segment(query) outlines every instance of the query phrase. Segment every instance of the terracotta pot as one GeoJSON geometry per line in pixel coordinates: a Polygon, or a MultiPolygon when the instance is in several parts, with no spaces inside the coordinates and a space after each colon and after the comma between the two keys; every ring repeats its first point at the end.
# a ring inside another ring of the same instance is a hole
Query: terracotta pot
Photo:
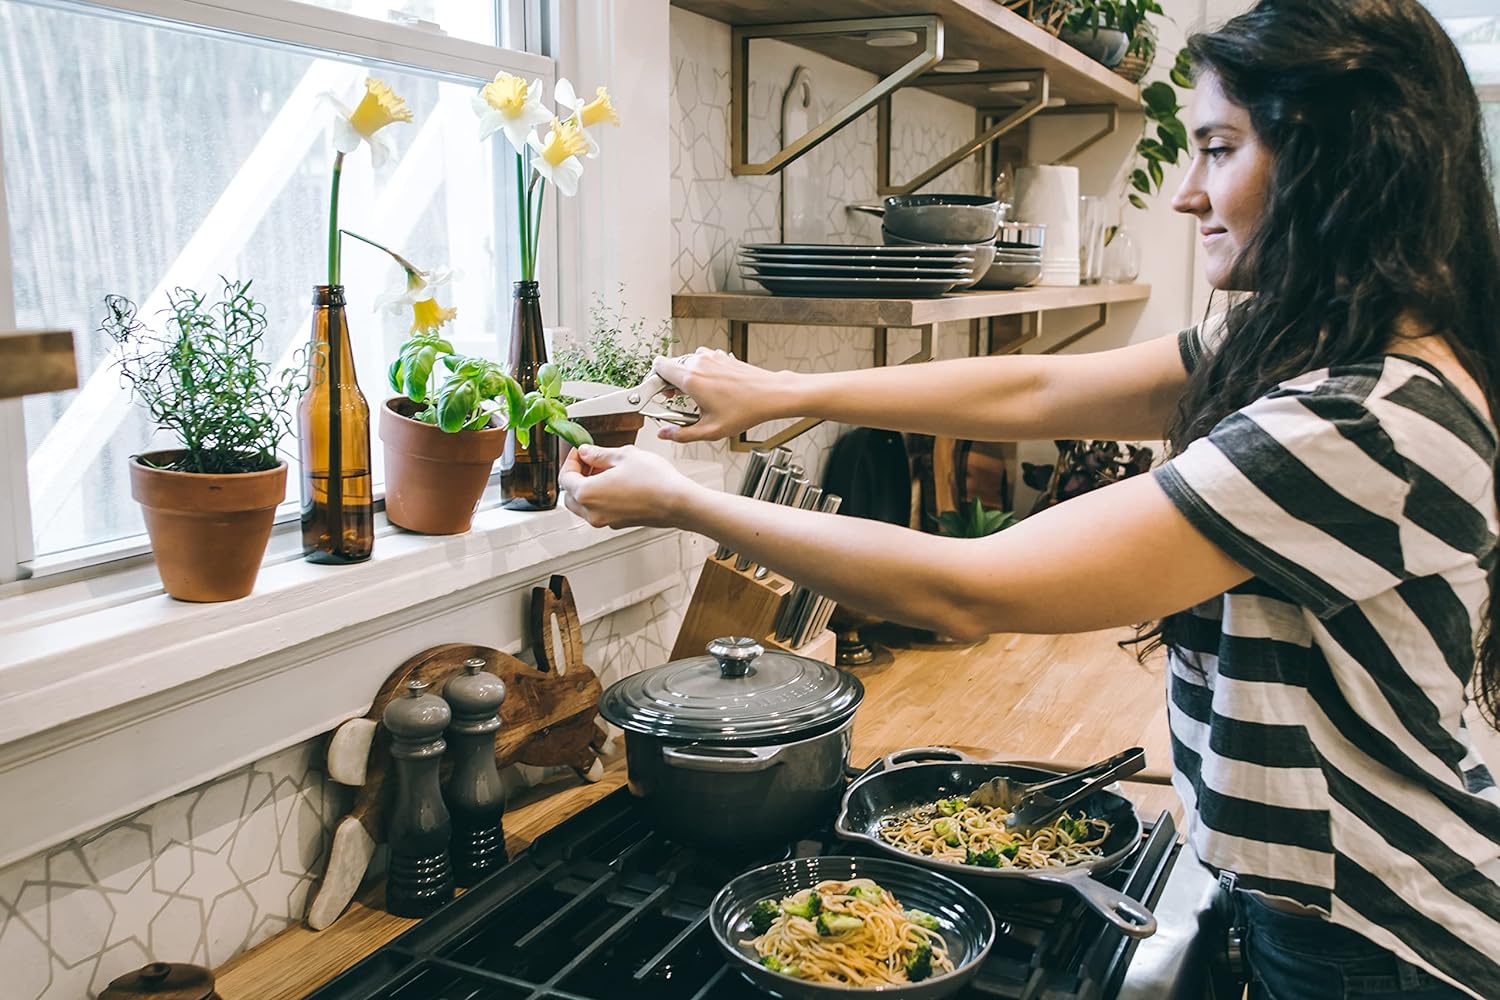
{"type": "Polygon", "coordinates": [[[271,532],[276,508],[286,497],[287,466],[284,462],[269,471],[233,474],[205,474],[170,471],[150,467],[170,464],[184,453],[180,450],[152,452],[133,457],[130,466],[131,494],[141,505],[162,582],[168,594],[181,601],[218,602],[242,598],[252,592],[271,532]]]}
{"type": "Polygon", "coordinates": [[[384,446],[386,511],[389,522],[411,531],[427,534],[458,534],[469,530],[475,508],[488,483],[494,463],[503,452],[507,431],[499,427],[449,433],[411,417],[420,407],[407,398],[399,397],[386,400],[380,411],[379,434],[384,446]]]}

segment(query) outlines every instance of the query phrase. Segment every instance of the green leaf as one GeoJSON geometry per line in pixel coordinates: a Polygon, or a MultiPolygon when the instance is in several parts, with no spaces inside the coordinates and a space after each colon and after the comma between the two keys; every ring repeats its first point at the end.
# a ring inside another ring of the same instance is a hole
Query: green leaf
{"type": "Polygon", "coordinates": [[[1131,204],[1136,208],[1142,210],[1147,210],[1147,203],[1137,194],[1132,193],[1128,196],[1131,204]]]}
{"type": "Polygon", "coordinates": [[[545,400],[546,407],[545,411],[546,415],[545,420],[548,422],[556,420],[568,420],[567,407],[561,401],[555,398],[549,398],[545,400]]]}
{"type": "Polygon", "coordinates": [[[547,421],[545,425],[547,431],[560,438],[567,441],[576,448],[584,445],[593,444],[593,440],[588,431],[576,422],[562,418],[552,418],[547,421]]]}
{"type": "Polygon", "coordinates": [[[1151,194],[1150,179],[1143,170],[1137,169],[1132,172],[1131,179],[1132,186],[1137,190],[1145,194],[1151,194]]]}
{"type": "Polygon", "coordinates": [[[560,392],[562,381],[562,372],[557,364],[549,362],[540,366],[537,372],[538,387],[545,396],[556,397],[560,392]]]}
{"type": "Polygon", "coordinates": [[[413,400],[427,401],[432,371],[437,359],[437,351],[430,345],[421,347],[406,367],[406,395],[413,400]]]}
{"type": "Polygon", "coordinates": [[[509,422],[513,423],[518,421],[524,409],[525,403],[523,392],[518,381],[506,373],[502,372],[503,382],[503,390],[507,407],[507,418],[509,422]]]}
{"type": "Polygon", "coordinates": [[[547,400],[540,393],[532,392],[525,396],[526,404],[516,428],[518,432],[532,427],[546,419],[547,413],[547,400]]]}
{"type": "Polygon", "coordinates": [[[1144,88],[1141,93],[1142,99],[1148,111],[1158,115],[1168,114],[1177,110],[1178,106],[1175,92],[1170,85],[1162,81],[1156,81],[1144,88]]]}
{"type": "Polygon", "coordinates": [[[1150,161],[1160,161],[1168,159],[1168,153],[1161,143],[1148,138],[1140,141],[1138,145],[1138,151],[1150,161]]]}
{"type": "Polygon", "coordinates": [[[938,526],[940,534],[952,537],[962,537],[964,533],[963,521],[955,511],[938,514],[938,526]]]}
{"type": "Polygon", "coordinates": [[[438,409],[438,425],[444,432],[455,433],[463,429],[470,419],[477,402],[477,394],[472,383],[465,381],[456,382],[451,381],[446,384],[440,397],[438,409]]]}
{"type": "Polygon", "coordinates": [[[1164,147],[1171,151],[1170,162],[1176,163],[1178,153],[1187,149],[1189,145],[1185,125],[1178,120],[1174,119],[1158,125],[1157,132],[1164,147]]]}
{"type": "Polygon", "coordinates": [[[388,382],[392,390],[399,394],[404,395],[405,391],[403,374],[404,364],[404,356],[398,355],[388,368],[388,382]]]}
{"type": "Polygon", "coordinates": [[[1158,189],[1161,187],[1164,181],[1164,171],[1161,164],[1158,160],[1152,159],[1148,161],[1148,169],[1152,180],[1158,189]]]}

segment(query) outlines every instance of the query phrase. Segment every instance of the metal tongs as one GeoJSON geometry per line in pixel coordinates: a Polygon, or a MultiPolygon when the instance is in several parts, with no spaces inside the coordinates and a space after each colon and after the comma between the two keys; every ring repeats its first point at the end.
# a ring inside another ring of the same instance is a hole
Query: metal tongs
{"type": "Polygon", "coordinates": [[[1010,810],[1004,825],[1011,831],[1030,830],[1045,824],[1062,812],[1110,782],[1140,771],[1145,765],[1144,748],[1134,747],[1110,758],[1077,771],[1039,782],[1023,783],[1000,777],[993,778],[981,785],[968,798],[969,804],[980,808],[1002,808],[1010,810]]]}
{"type": "Polygon", "coordinates": [[[561,387],[561,394],[577,399],[567,407],[569,419],[607,415],[636,411],[646,417],[681,426],[688,426],[698,421],[700,415],[695,411],[673,409],[669,406],[657,404],[657,397],[667,392],[677,393],[679,398],[688,398],[659,375],[651,373],[636,387],[623,389],[606,384],[583,381],[565,381],[561,387]]]}

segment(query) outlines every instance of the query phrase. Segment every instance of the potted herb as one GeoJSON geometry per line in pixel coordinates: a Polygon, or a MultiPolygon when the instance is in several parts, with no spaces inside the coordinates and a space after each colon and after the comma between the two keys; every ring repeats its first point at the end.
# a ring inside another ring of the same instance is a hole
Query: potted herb
{"type": "MultiPolygon", "coordinates": [[[[597,296],[590,312],[591,330],[585,343],[556,350],[556,363],[565,381],[585,381],[625,388],[637,387],[651,372],[654,358],[667,353],[674,343],[670,323],[665,321],[654,333],[646,334],[644,320],[637,319],[627,323],[620,309],[609,310],[597,296]]],[[[638,412],[632,412],[586,417],[579,421],[597,444],[606,447],[618,447],[633,444],[646,419],[638,412]]]]}
{"type": "Polygon", "coordinates": [[[132,495],[141,505],[162,583],[170,596],[182,601],[215,602],[242,598],[253,589],[273,525],[276,508],[286,497],[287,464],[277,455],[280,444],[291,429],[290,403],[304,388],[297,368],[287,368],[274,379],[260,348],[267,326],[263,308],[250,295],[251,282],[224,281],[223,296],[216,303],[185,287],[169,292],[164,333],[155,333],[137,320],[137,306],[124,296],[107,295],[101,328],[121,349],[119,366],[131,396],[145,407],[156,426],[175,435],[181,447],[133,455],[129,465],[132,495]]]}
{"type": "Polygon", "coordinates": [[[347,233],[390,254],[405,271],[405,290],[383,300],[397,311],[411,310],[412,323],[409,337],[388,370],[389,385],[397,394],[381,407],[379,430],[385,453],[387,519],[400,527],[425,534],[456,534],[469,530],[474,510],[487,485],[494,463],[503,453],[508,430],[513,431],[522,447],[529,445],[531,429],[538,425],[574,443],[590,443],[587,433],[567,419],[566,408],[558,397],[562,378],[553,365],[544,365],[537,390],[524,394],[519,383],[495,361],[456,353],[451,342],[441,335],[442,328],[456,318],[456,310],[438,305],[433,290],[448,278],[439,272],[424,272],[398,254],[353,232],[347,233]]]}
{"type": "Polygon", "coordinates": [[[1072,11],[1068,15],[1059,34],[1060,39],[1106,67],[1115,67],[1125,55],[1130,41],[1123,29],[1122,7],[1130,5],[1131,0],[1074,0],[1072,11]]]}
{"type": "Polygon", "coordinates": [[[1013,512],[985,509],[979,497],[975,497],[970,505],[961,510],[941,512],[936,519],[938,534],[957,538],[974,538],[983,537],[1008,528],[1017,522],[1013,512]]]}

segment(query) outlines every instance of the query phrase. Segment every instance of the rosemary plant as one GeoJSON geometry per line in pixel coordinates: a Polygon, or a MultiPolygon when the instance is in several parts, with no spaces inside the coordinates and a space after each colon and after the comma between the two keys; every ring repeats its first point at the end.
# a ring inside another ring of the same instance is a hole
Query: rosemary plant
{"type": "Polygon", "coordinates": [[[108,295],[104,302],[107,313],[99,328],[121,348],[119,367],[131,396],[145,407],[156,426],[174,434],[182,444],[182,456],[162,468],[181,472],[224,474],[266,471],[279,465],[278,447],[291,430],[291,402],[305,389],[306,379],[299,366],[285,369],[273,380],[271,364],[260,351],[267,327],[264,309],[250,295],[251,281],[237,282],[223,279],[223,296],[213,303],[193,289],[179,288],[169,293],[164,333],[156,333],[137,320],[137,306],[125,296],[108,295]]]}

